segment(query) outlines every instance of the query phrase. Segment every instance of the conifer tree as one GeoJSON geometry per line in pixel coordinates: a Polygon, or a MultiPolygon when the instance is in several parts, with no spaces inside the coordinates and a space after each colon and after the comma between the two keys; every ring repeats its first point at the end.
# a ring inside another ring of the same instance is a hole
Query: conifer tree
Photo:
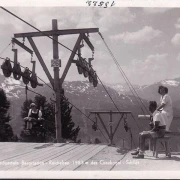
{"type": "Polygon", "coordinates": [[[75,124],[72,120],[71,112],[72,110],[72,106],[70,106],[70,104],[67,98],[63,95],[61,97],[61,112],[62,128],[62,137],[66,139],[70,139],[74,141],[76,141],[78,134],[80,129],[79,126],[77,128],[73,127],[76,125],[75,124]]]}
{"type": "MultiPolygon", "coordinates": [[[[55,107],[53,102],[48,102],[46,101],[46,97],[42,96],[35,96],[34,101],[30,100],[24,102],[22,109],[21,115],[23,118],[27,116],[29,109],[30,104],[33,102],[36,104],[38,109],[41,109],[43,116],[43,117],[45,120],[46,138],[50,140],[55,139],[56,134],[54,133],[56,132],[55,125],[55,107]]],[[[70,140],[76,141],[78,134],[80,129],[79,126],[75,128],[75,124],[72,120],[72,118],[71,114],[72,108],[69,103],[67,98],[63,95],[61,97],[61,109],[62,137],[65,139],[72,139],[70,140]]]]}
{"type": "Polygon", "coordinates": [[[11,139],[13,136],[13,132],[12,128],[9,123],[9,122],[11,119],[10,115],[9,115],[8,111],[10,107],[10,103],[7,99],[6,95],[3,89],[0,89],[0,139],[1,143],[3,140],[3,142],[7,141],[11,141],[11,139]]]}

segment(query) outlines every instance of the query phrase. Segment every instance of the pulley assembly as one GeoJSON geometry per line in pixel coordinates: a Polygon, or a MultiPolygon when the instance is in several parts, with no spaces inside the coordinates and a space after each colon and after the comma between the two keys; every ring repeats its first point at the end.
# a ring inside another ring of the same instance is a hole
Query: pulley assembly
{"type": "Polygon", "coordinates": [[[84,47],[83,41],[82,40],[82,44],[79,45],[78,50],[78,59],[74,62],[76,62],[77,69],[79,74],[83,74],[86,79],[88,77],[90,83],[93,83],[93,86],[96,87],[97,87],[98,82],[97,75],[93,68],[92,69],[91,61],[94,60],[94,49],[92,52],[92,58],[88,58],[88,60],[89,62],[86,61],[86,58],[83,58],[81,55],[81,48],[84,47]]]}
{"type": "MultiPolygon", "coordinates": [[[[10,77],[12,73],[15,80],[20,80],[22,76],[22,79],[23,83],[27,85],[30,82],[32,88],[36,88],[38,86],[42,86],[42,84],[38,83],[37,76],[35,72],[35,66],[36,62],[32,60],[33,51],[28,50],[29,53],[31,53],[31,61],[33,64],[32,71],[28,70],[30,69],[26,67],[22,73],[21,68],[19,61],[18,63],[18,50],[14,48],[14,45],[15,41],[18,45],[22,46],[22,44],[20,42],[13,38],[12,41],[12,50],[14,53],[14,61],[10,61],[9,57],[8,59],[7,57],[1,66],[1,68],[5,77],[10,77]],[[12,68],[11,62],[13,62],[13,66],[12,68]]],[[[23,46],[24,48],[24,43],[23,46]]],[[[27,50],[27,47],[26,48],[27,50]]]]}
{"type": "Polygon", "coordinates": [[[1,66],[3,73],[4,76],[8,78],[9,77],[11,76],[12,70],[12,66],[9,58],[6,58],[2,65],[1,66]]]}
{"type": "Polygon", "coordinates": [[[36,88],[38,84],[36,72],[35,74],[35,66],[36,62],[34,61],[32,61],[33,64],[32,73],[30,78],[31,82],[30,80],[31,86],[32,88],[36,88]]]}
{"type": "Polygon", "coordinates": [[[29,68],[26,67],[23,73],[22,72],[22,77],[23,83],[27,85],[28,83],[29,85],[30,77],[30,73],[29,68]]]}
{"type": "Polygon", "coordinates": [[[20,65],[17,60],[17,51],[19,50],[15,49],[12,49],[12,50],[14,53],[14,65],[12,70],[13,72],[13,76],[15,80],[20,80],[21,76],[21,69],[20,65]]]}
{"type": "Polygon", "coordinates": [[[82,60],[83,59],[79,58],[76,63],[77,69],[78,69],[78,73],[81,74],[83,73],[83,65],[82,60]]]}

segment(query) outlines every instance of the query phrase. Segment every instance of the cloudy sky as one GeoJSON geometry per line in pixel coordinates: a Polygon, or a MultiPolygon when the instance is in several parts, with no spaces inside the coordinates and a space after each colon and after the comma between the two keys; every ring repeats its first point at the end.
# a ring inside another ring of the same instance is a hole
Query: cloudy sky
{"type": "MultiPolygon", "coordinates": [[[[105,9],[99,8],[55,7],[57,8],[24,7],[8,7],[6,8],[41,30],[51,30],[52,26],[51,21],[53,19],[58,19],[58,29],[92,28],[98,27],[108,45],[112,51],[118,62],[128,77],[132,84],[144,85],[153,83],[161,80],[180,77],[180,8],[119,8],[109,8],[105,9]]],[[[101,80],[106,83],[121,83],[125,82],[113,60],[99,35],[96,33],[92,33],[89,38],[95,48],[95,59],[92,63],[94,68],[97,72],[101,80]]],[[[35,30],[1,9],[0,10],[0,53],[9,44],[14,33],[34,32],[35,30]]],[[[52,40],[46,37],[33,38],[44,60],[52,75],[53,75],[53,69],[51,68],[52,50],[52,40]]],[[[18,61],[24,66],[31,67],[31,56],[19,47],[15,46],[19,50],[18,61]]],[[[80,80],[86,80],[83,76],[78,74],[75,64],[72,65],[65,80],[71,81],[80,80]]],[[[69,35],[59,37],[59,42],[60,42],[72,49],[77,39],[78,35],[69,35]]],[[[70,51],[59,45],[59,56],[62,61],[62,66],[60,70],[61,75],[70,55],[70,51]]],[[[37,75],[46,81],[48,81],[35,55],[33,60],[37,60],[37,75]]],[[[9,57],[13,60],[13,53],[10,45],[7,50],[1,54],[1,57],[9,57]]],[[[92,56],[91,51],[85,46],[82,50],[83,57],[87,58],[92,56]]],[[[27,39],[24,44],[30,47],[27,39]]]]}

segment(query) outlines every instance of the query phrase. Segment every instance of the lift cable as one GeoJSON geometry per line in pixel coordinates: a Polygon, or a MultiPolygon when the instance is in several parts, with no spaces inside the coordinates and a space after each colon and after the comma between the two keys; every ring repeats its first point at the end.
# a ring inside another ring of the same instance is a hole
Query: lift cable
{"type": "MultiPolygon", "coordinates": [[[[70,102],[69,103],[74,107],[76,108],[74,109],[76,109],[81,113],[88,119],[94,123],[96,122],[89,118],[90,115],[88,116],[79,109],[70,102]]],[[[101,130],[98,126],[97,124],[97,127],[106,140],[108,141],[108,140],[105,136],[101,130]]]]}
{"type": "MultiPolygon", "coordinates": [[[[0,7],[0,8],[9,13],[15,17],[22,21],[33,28],[42,33],[46,36],[55,41],[53,38],[48,35],[37,28],[29,23],[18,16],[8,10],[1,6],[0,7]]],[[[99,34],[103,40],[105,44],[112,56],[113,58],[113,55],[111,51],[105,41],[101,34],[99,32],[99,34]]],[[[72,52],[76,54],[79,55],[75,52],[72,51],[74,50],[72,50],[66,46],[61,43],[57,41],[56,42],[64,47],[72,52]]],[[[115,104],[116,108],[117,108],[117,107],[115,104]]],[[[103,86],[105,89],[104,85],[103,86]]],[[[102,85],[102,82],[101,83],[102,85]]],[[[112,98],[111,99],[112,101],[112,98]]]]}
{"type": "Polygon", "coordinates": [[[0,7],[0,8],[7,12],[21,21],[33,28],[39,32],[40,32],[44,35],[51,39],[52,40],[56,42],[65,48],[77,55],[79,54],[75,52],[69,48],[58,41],[54,39],[50,36],[37,28],[31,24],[21,18],[8,10],[5,8],[1,6],[0,7]]]}
{"type": "MultiPolygon", "coordinates": [[[[87,117],[85,118],[87,118],[93,122],[95,123],[96,122],[92,120],[85,114],[79,109],[74,105],[73,104],[69,102],[69,103],[84,115],[87,117]]],[[[33,91],[27,88],[27,90],[41,96],[44,96],[40,94],[35,92],[36,91],[33,91]]],[[[44,82],[46,81],[44,81],[40,78],[37,76],[41,81],[42,81],[49,87],[53,90],[51,86],[50,86],[46,83],[44,82]]],[[[101,129],[97,126],[100,131],[106,140],[108,141],[104,134],[102,133],[101,129]]],[[[6,60],[6,58],[4,58],[0,57],[0,59],[6,60]]],[[[26,67],[19,65],[23,68],[24,68],[26,67]]],[[[10,60],[10,62],[14,63],[14,62],[10,60]]]]}
{"type": "MultiPolygon", "coordinates": [[[[88,117],[90,116],[88,116],[84,113],[78,108],[70,102],[69,101],[68,99],[69,104],[70,104],[77,110],[85,116],[86,118],[95,123],[95,121],[93,121],[93,120],[88,117]]],[[[27,90],[38,95],[42,96],[42,97],[44,96],[34,91],[29,89],[28,87],[27,90]]],[[[97,127],[106,140],[108,141],[108,140],[105,136],[102,131],[98,126],[97,124],[97,127]]]]}
{"type": "Polygon", "coordinates": [[[4,53],[7,48],[11,45],[11,41],[2,51],[1,53],[0,51],[0,56],[4,53]]]}
{"type": "MultiPolygon", "coordinates": [[[[0,8],[12,15],[18,19],[22,21],[33,28],[40,32],[46,36],[59,44],[72,52],[77,55],[79,54],[75,52],[66,46],[59,42],[55,40],[51,37],[37,28],[32,25],[24,20],[13,13],[4,8],[5,7],[0,6],[0,8]]],[[[118,110],[119,112],[119,109],[118,108],[109,94],[107,90],[103,84],[99,77],[98,78],[101,82],[101,83],[108,94],[113,103],[118,110]]]]}
{"type": "Polygon", "coordinates": [[[126,75],[116,59],[111,50],[107,44],[104,38],[100,32],[99,33],[99,34],[104,43],[113,59],[119,70],[126,82],[129,88],[133,94],[134,96],[133,90],[137,96],[139,99],[139,100],[142,104],[148,114],[149,114],[149,112],[139,96],[134,88],[126,75]]]}

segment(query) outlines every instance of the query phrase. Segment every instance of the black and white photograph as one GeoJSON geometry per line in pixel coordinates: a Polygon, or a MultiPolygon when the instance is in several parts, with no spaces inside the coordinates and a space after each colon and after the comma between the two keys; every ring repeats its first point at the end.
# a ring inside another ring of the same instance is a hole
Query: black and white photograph
{"type": "MultiPolygon", "coordinates": [[[[150,172],[155,173],[159,171],[167,173],[166,177],[171,179],[173,172],[179,171],[180,151],[180,8],[170,7],[116,7],[115,1],[93,4],[92,1],[86,1],[86,7],[45,6],[0,6],[0,172],[6,173],[10,172],[17,173],[41,172],[58,173],[85,172],[116,173],[116,178],[121,178],[121,172],[128,175],[132,172],[150,172]]],[[[143,178],[149,178],[145,174],[143,178]]]]}

